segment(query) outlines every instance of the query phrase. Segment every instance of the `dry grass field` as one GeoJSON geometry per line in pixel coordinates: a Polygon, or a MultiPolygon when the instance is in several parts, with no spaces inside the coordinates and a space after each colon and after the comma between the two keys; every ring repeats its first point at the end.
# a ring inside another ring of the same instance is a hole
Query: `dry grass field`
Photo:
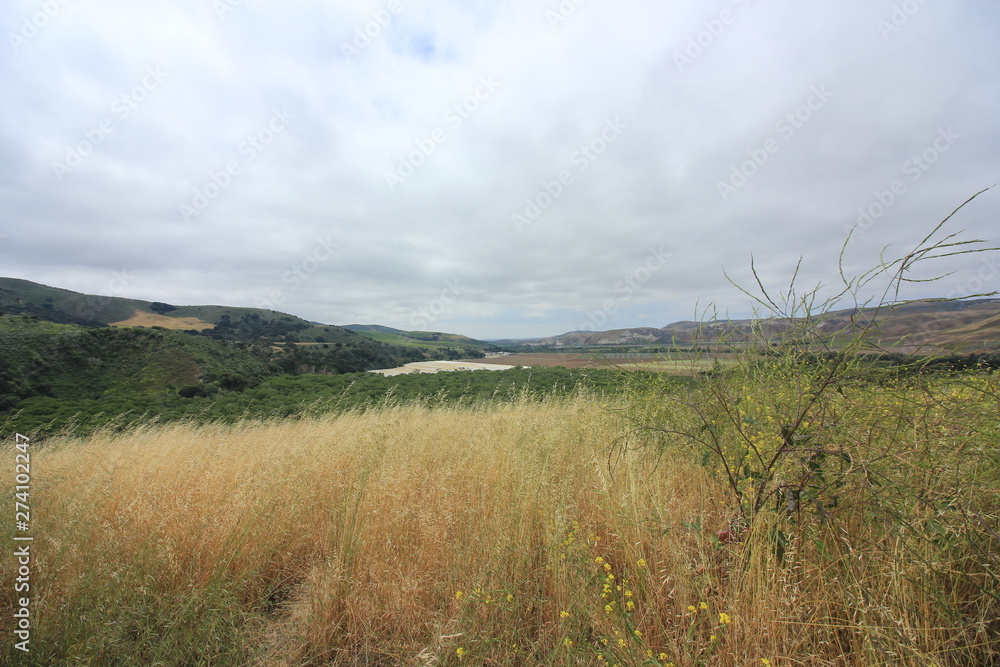
{"type": "Polygon", "coordinates": [[[122,327],[152,327],[156,326],[176,330],[204,330],[212,328],[216,325],[194,317],[173,317],[137,310],[130,318],[117,322],[112,323],[111,326],[122,327]]]}
{"type": "MultiPolygon", "coordinates": [[[[823,467],[833,495],[815,495],[816,504],[746,512],[751,494],[729,486],[724,458],[706,456],[695,440],[669,435],[685,426],[686,402],[708,413],[725,447],[736,447],[746,438],[765,448],[771,422],[796,401],[795,386],[727,384],[671,400],[575,398],[433,409],[414,404],[296,420],[218,425],[164,425],[40,443],[32,454],[35,614],[32,655],[26,660],[5,645],[6,664],[69,665],[844,665],[987,665],[998,660],[997,537],[996,381],[976,380],[934,388],[932,399],[908,389],[835,399],[810,413],[812,434],[851,453],[852,471],[823,467]],[[725,406],[739,405],[741,430],[726,429],[723,418],[725,406]],[[727,387],[742,399],[726,396],[714,414],[710,395],[727,387]]],[[[794,458],[778,479],[789,484],[807,465],[794,458]]],[[[0,635],[11,637],[12,606],[6,602],[0,620],[0,635]]],[[[14,563],[4,558],[3,580],[12,581],[14,563]]]]}

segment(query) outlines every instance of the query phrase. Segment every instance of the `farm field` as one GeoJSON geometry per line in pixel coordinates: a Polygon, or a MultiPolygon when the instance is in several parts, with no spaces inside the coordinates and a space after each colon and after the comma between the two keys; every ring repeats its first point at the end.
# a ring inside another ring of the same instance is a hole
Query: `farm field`
{"type": "MultiPolygon", "coordinates": [[[[987,665],[1000,657],[1000,523],[997,376],[982,372],[859,382],[865,367],[802,366],[782,359],[682,382],[663,373],[609,395],[582,390],[560,397],[525,397],[431,406],[424,400],[288,418],[207,423],[179,422],[104,429],[86,437],[54,436],[39,442],[31,452],[35,612],[32,655],[16,663],[10,642],[0,652],[3,664],[270,665],[685,665],[987,665]],[[845,384],[823,385],[832,369],[850,378],[845,384]]],[[[0,633],[11,636],[12,612],[0,616],[0,633]]],[[[0,569],[12,581],[16,564],[7,557],[0,569]]]]}
{"type": "Polygon", "coordinates": [[[724,365],[732,362],[733,355],[722,353],[699,355],[683,353],[655,354],[610,352],[606,353],[582,352],[567,352],[563,353],[517,353],[494,358],[490,361],[514,366],[541,367],[592,368],[627,370],[640,370],[688,375],[712,368],[717,361],[724,365]]]}

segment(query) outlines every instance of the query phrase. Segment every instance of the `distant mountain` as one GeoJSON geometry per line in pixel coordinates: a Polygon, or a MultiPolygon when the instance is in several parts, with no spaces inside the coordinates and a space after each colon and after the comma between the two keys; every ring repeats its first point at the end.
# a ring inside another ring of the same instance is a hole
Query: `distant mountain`
{"type": "MultiPolygon", "coordinates": [[[[870,335],[885,345],[900,345],[900,351],[913,352],[922,349],[937,349],[969,353],[1000,349],[1000,299],[976,299],[955,301],[918,300],[880,308],[847,309],[830,312],[819,318],[818,332],[832,335],[839,332],[846,334],[852,329],[874,322],[870,335]]],[[[637,327],[596,332],[576,331],[556,336],[519,342],[520,345],[543,347],[576,347],[675,344],[689,345],[747,341],[754,330],[765,337],[775,337],[789,330],[788,320],[764,318],[757,320],[749,319],[717,320],[704,322],[688,321],[674,322],[661,328],[637,327]]]]}

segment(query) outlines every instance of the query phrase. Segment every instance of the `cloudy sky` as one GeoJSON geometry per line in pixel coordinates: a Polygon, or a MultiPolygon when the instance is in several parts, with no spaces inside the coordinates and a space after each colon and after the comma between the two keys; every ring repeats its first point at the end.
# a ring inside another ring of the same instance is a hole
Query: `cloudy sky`
{"type": "MultiPolygon", "coordinates": [[[[377,323],[401,328],[445,330],[483,338],[542,336],[573,330],[662,325],[690,318],[711,304],[735,317],[750,314],[750,302],[723,275],[749,287],[751,255],[766,287],[779,291],[802,256],[801,287],[837,284],[837,257],[850,225],[862,222],[844,260],[848,272],[869,268],[886,245],[903,252],[970,195],[1000,181],[1000,6],[993,0],[628,0],[346,1],[288,0],[8,0],[0,10],[0,29],[0,274],[84,292],[171,302],[269,307],[328,324],[377,323]]],[[[997,253],[939,265],[955,274],[907,293],[911,298],[1000,289],[997,253]]],[[[999,243],[1000,188],[969,203],[948,229],[999,243]]]]}

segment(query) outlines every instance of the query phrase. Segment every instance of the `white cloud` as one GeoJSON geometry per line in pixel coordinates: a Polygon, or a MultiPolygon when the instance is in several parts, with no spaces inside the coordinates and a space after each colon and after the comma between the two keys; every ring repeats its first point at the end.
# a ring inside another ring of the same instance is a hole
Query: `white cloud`
{"type": "MultiPolygon", "coordinates": [[[[335,6],[317,2],[235,2],[220,20],[211,3],[67,3],[28,39],[0,54],[0,78],[7,103],[0,111],[0,258],[3,274],[103,294],[113,272],[128,269],[127,296],[183,303],[254,305],[280,290],[284,310],[329,323],[375,322],[404,328],[453,281],[465,286],[434,321],[434,327],[482,337],[545,335],[576,329],[611,298],[619,301],[608,326],[658,325],[695,316],[695,304],[716,303],[738,316],[750,309],[721,271],[747,282],[751,252],[763,278],[783,285],[800,255],[805,256],[804,283],[833,281],[844,228],[898,179],[907,187],[851,248],[850,267],[867,267],[886,243],[910,244],[973,192],[998,182],[1000,134],[994,119],[1000,93],[996,53],[1000,9],[981,0],[926,4],[885,37],[879,22],[892,19],[893,1],[823,0],[799,6],[748,1],[583,3],[552,27],[559,2],[498,1],[470,7],[454,2],[369,2],[335,6]],[[565,170],[573,179],[520,234],[510,220],[565,170]],[[627,299],[615,287],[661,245],[673,256],[627,299]],[[950,127],[960,137],[915,181],[904,165],[950,127]],[[189,223],[177,212],[232,162],[240,168],[189,223]],[[61,181],[52,168],[107,120],[114,126],[61,181]],[[723,202],[718,186],[768,145],[767,159],[723,202]],[[150,66],[168,73],[122,116],[112,105],[141,86],[150,66]],[[317,239],[332,239],[338,248],[296,282],[294,271],[315,252],[317,239]],[[415,169],[391,190],[384,176],[405,160],[415,169]],[[274,112],[285,108],[293,115],[283,131],[267,133],[274,112]],[[605,124],[617,117],[626,127],[613,141],[599,142],[605,124]],[[796,115],[823,86],[833,94],[809,113],[796,115]],[[594,149],[594,159],[578,159],[591,141],[594,149]]],[[[964,211],[955,224],[972,238],[993,236],[1000,193],[989,192],[964,211]]],[[[0,18],[0,33],[21,35],[39,5],[11,2],[0,18]]],[[[967,280],[980,266],[972,260],[949,281],[967,280]]],[[[925,287],[930,295],[947,294],[949,282],[925,287]]]]}

